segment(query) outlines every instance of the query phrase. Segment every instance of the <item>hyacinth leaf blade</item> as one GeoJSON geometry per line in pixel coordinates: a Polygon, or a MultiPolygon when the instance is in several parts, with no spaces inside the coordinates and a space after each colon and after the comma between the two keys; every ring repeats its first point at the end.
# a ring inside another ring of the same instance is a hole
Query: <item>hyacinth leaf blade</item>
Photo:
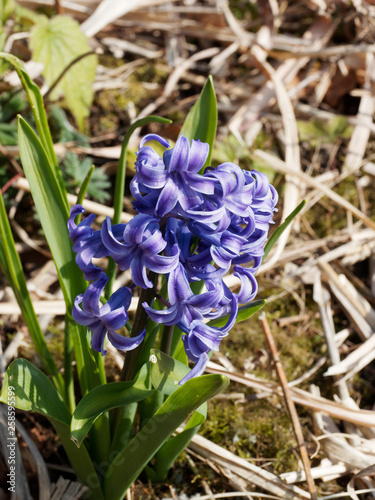
{"type": "MultiPolygon", "coordinates": [[[[191,440],[205,420],[207,416],[207,403],[203,403],[194,413],[190,419],[182,432],[166,441],[162,446],[155,456],[155,465],[152,467],[147,467],[146,472],[150,480],[155,481],[163,481],[172,465],[191,440]]],[[[150,370],[152,386],[165,395],[170,395],[181,386],[177,385],[181,379],[189,373],[189,369],[186,365],[156,349],[150,351],[151,368],[150,370]]]]}
{"type": "Polygon", "coordinates": [[[18,121],[18,130],[20,155],[25,174],[30,186],[36,208],[48,243],[55,261],[60,283],[67,305],[72,306],[76,291],[82,291],[84,284],[83,276],[77,270],[66,227],[69,213],[65,206],[64,198],[54,177],[49,160],[40,141],[31,128],[23,118],[19,116],[18,121]]]}
{"type": "Polygon", "coordinates": [[[125,382],[115,382],[106,384],[95,388],[86,395],[78,404],[73,414],[71,424],[71,436],[77,446],[81,446],[82,442],[97,418],[106,411],[123,406],[141,401],[148,397],[154,390],[149,382],[148,371],[148,365],[144,365],[139,375],[135,381],[125,382]]]}
{"type": "Polygon", "coordinates": [[[206,419],[207,413],[207,403],[205,402],[196,410],[187,423],[183,431],[167,440],[156,454],[155,457],[155,464],[153,468],[149,467],[146,468],[146,472],[149,479],[155,482],[161,482],[166,479],[169,471],[175,461],[188,445],[200,428],[206,419]]]}
{"type": "Polygon", "coordinates": [[[263,260],[266,258],[273,247],[275,245],[282,234],[292,222],[299,213],[303,208],[306,203],[306,200],[303,200],[291,213],[285,220],[273,233],[267,242],[265,246],[264,251],[263,260]]]}
{"type": "MultiPolygon", "coordinates": [[[[4,59],[12,65],[16,71],[26,92],[34,117],[38,134],[41,142],[44,148],[52,169],[53,174],[63,194],[65,190],[63,180],[56,156],[54,151],[52,139],[45,110],[42,96],[38,87],[32,80],[28,74],[21,60],[9,53],[0,53],[0,58],[4,59]]],[[[67,210],[69,205],[66,196],[63,200],[67,210]]]]}
{"type": "Polygon", "coordinates": [[[50,375],[61,394],[64,394],[64,384],[61,374],[57,374],[57,367],[50,353],[33,306],[31,298],[28,290],[19,255],[16,249],[15,243],[5,208],[3,198],[0,192],[0,239],[2,243],[0,246],[0,263],[2,270],[14,292],[17,301],[27,325],[34,344],[35,348],[41,359],[46,372],[50,375]]]}
{"type": "Polygon", "coordinates": [[[203,169],[211,164],[211,159],[216,133],[218,116],[216,96],[214,88],[212,76],[210,75],[207,80],[197,101],[193,106],[188,114],[182,127],[181,134],[188,138],[190,140],[198,140],[209,144],[209,153],[203,169]]]}
{"type": "Polygon", "coordinates": [[[127,490],[150,460],[172,434],[188,417],[194,411],[209,399],[227,387],[229,383],[227,377],[219,375],[205,375],[188,381],[171,394],[155,414],[140,431],[114,459],[109,466],[107,475],[104,481],[104,490],[106,498],[114,500],[121,500],[127,490]]]}
{"type": "MultiPolygon", "coordinates": [[[[183,332],[175,325],[173,336],[170,354],[175,359],[187,366],[188,364],[188,359],[182,339],[183,332]]],[[[197,283],[192,283],[193,285],[197,283]]]]}
{"type": "MultiPolygon", "coordinates": [[[[96,480],[90,484],[100,484],[91,459],[84,445],[78,450],[70,438],[70,421],[71,417],[68,409],[64,403],[62,398],[46,375],[27,360],[20,358],[11,363],[5,375],[4,382],[0,398],[0,402],[8,404],[9,387],[15,387],[15,407],[24,411],[33,411],[46,416],[55,429],[65,450],[78,478],[86,484],[89,477],[96,480]]],[[[94,489],[97,500],[103,500],[103,495],[99,487],[94,489]]]]}
{"type": "Polygon", "coordinates": [[[187,366],[174,358],[157,349],[150,349],[150,369],[151,383],[155,389],[169,396],[176,390],[179,388],[179,381],[183,379],[190,371],[187,366]]]}
{"type": "MultiPolygon", "coordinates": [[[[248,319],[258,312],[266,304],[266,300],[258,300],[240,307],[239,306],[236,322],[237,323],[244,321],[248,319]]],[[[220,327],[224,326],[228,321],[230,315],[226,315],[209,322],[208,323],[209,326],[220,327]]]]}
{"type": "MultiPolygon", "coordinates": [[[[53,174],[53,169],[47,157],[44,149],[40,141],[26,121],[19,117],[18,124],[18,130],[20,154],[26,177],[29,183],[34,202],[49,246],[54,259],[61,287],[68,311],[72,310],[74,298],[87,287],[82,274],[77,272],[77,267],[66,225],[70,212],[65,208],[64,197],[53,174]]],[[[84,360],[89,363],[86,367],[90,365],[89,347],[85,338],[81,345],[80,349],[87,351],[84,360]]],[[[95,355],[95,362],[101,363],[101,357],[95,355]]],[[[85,337],[84,330],[80,327],[80,334],[85,337]]],[[[102,376],[97,379],[96,383],[100,384],[102,376]]],[[[80,375],[84,367],[78,367],[80,375]]],[[[77,364],[80,357],[77,356],[77,364]]]]}
{"type": "MultiPolygon", "coordinates": [[[[20,155],[24,170],[43,229],[46,238],[54,260],[60,285],[64,296],[68,313],[72,310],[74,298],[85,289],[87,285],[82,274],[78,272],[66,224],[69,216],[69,211],[65,205],[66,193],[61,191],[54,173],[54,170],[39,139],[23,118],[18,116],[18,132],[20,155]]],[[[71,338],[74,348],[78,376],[82,393],[83,394],[106,381],[102,357],[99,353],[91,351],[85,333],[85,329],[79,325],[70,325],[78,334],[71,334],[71,338]]],[[[92,439],[96,444],[101,442],[103,446],[98,444],[96,448],[99,452],[105,450],[104,443],[109,440],[109,429],[108,420],[104,419],[97,422],[93,431],[98,437],[92,439]],[[98,433],[96,429],[101,429],[98,433]]]]}

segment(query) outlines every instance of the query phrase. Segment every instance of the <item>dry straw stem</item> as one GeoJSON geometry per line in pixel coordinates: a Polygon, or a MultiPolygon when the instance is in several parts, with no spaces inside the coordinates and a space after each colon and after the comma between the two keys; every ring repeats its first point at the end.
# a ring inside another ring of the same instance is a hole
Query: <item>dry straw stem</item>
{"type": "MultiPolygon", "coordinates": [[[[322,324],[325,336],[328,352],[332,366],[335,366],[340,363],[340,356],[336,340],[335,329],[333,318],[331,311],[330,302],[331,297],[328,291],[322,285],[320,272],[317,272],[313,289],[313,299],[318,305],[322,324]]],[[[338,389],[341,400],[345,401],[350,399],[349,390],[345,383],[343,381],[338,384],[338,389]]]]}
{"type": "Polygon", "coordinates": [[[293,430],[296,438],[303,466],[306,476],[306,481],[312,500],[317,500],[317,494],[314,481],[311,475],[310,463],[301,427],[296,409],[292,399],[290,390],[288,386],[288,382],[278,353],[274,339],[265,314],[263,313],[260,319],[262,328],[272,357],[274,365],[283,393],[287,409],[293,426],[293,430]]]}
{"type": "Polygon", "coordinates": [[[343,169],[343,173],[351,173],[357,170],[362,165],[362,161],[366,151],[370,134],[370,130],[366,124],[372,124],[375,110],[375,100],[372,91],[375,79],[375,58],[373,53],[367,51],[366,56],[366,73],[365,77],[364,88],[367,92],[361,98],[357,115],[357,119],[365,124],[356,124],[351,136],[343,169]]]}
{"type": "MultiPolygon", "coordinates": [[[[83,202],[83,206],[87,212],[92,213],[103,216],[113,218],[114,212],[113,208],[109,207],[93,201],[85,199],[83,202]]],[[[12,186],[18,189],[22,189],[28,192],[30,192],[29,184],[27,180],[23,178],[19,178],[12,186]]],[[[121,222],[127,223],[131,220],[133,216],[125,212],[122,212],[121,217],[121,222]]],[[[76,204],[77,198],[75,195],[68,194],[67,196],[69,204],[72,206],[76,204]]]]}
{"type": "MultiPolygon", "coordinates": [[[[257,46],[252,47],[252,53],[256,60],[273,84],[282,119],[285,136],[285,162],[288,167],[294,171],[301,172],[300,155],[297,124],[292,104],[289,96],[281,79],[273,68],[265,59],[266,55],[264,51],[257,46]]],[[[286,176],[283,214],[284,219],[298,205],[300,190],[300,183],[295,181],[295,177],[286,176]]],[[[275,252],[268,264],[269,266],[278,261],[285,247],[289,237],[291,229],[290,224],[279,239],[277,247],[275,252]]],[[[260,36],[262,29],[268,31],[268,28],[264,27],[259,31],[260,36]]]]}
{"type": "Polygon", "coordinates": [[[342,207],[351,213],[371,229],[375,230],[375,222],[373,221],[357,208],[335,192],[326,186],[318,182],[310,176],[304,173],[289,168],[283,161],[271,154],[260,150],[254,150],[253,156],[265,162],[273,169],[285,175],[289,174],[296,177],[307,185],[320,191],[338,205],[342,207]]]}
{"type": "MultiPolygon", "coordinates": [[[[331,401],[320,396],[313,395],[308,392],[295,387],[290,387],[290,394],[294,403],[301,405],[316,411],[321,411],[341,420],[348,421],[360,426],[371,427],[375,427],[375,412],[367,410],[358,410],[346,407],[340,403],[331,401]]],[[[247,374],[245,375],[230,372],[213,362],[209,362],[206,371],[210,373],[217,373],[225,375],[230,379],[258,391],[264,392],[270,395],[276,394],[282,396],[282,391],[278,384],[272,381],[267,380],[255,377],[247,374]]]]}
{"type": "MultiPolygon", "coordinates": [[[[357,430],[350,434],[343,434],[330,416],[321,411],[316,411],[313,415],[316,432],[321,435],[315,439],[318,445],[318,450],[322,448],[330,460],[346,464],[351,470],[356,469],[361,469],[374,463],[374,453],[369,450],[373,449],[372,443],[373,433],[368,433],[369,439],[361,438],[362,444],[359,446],[350,444],[350,442],[355,442],[355,438],[358,438],[357,430]],[[367,444],[365,452],[360,449],[365,444],[367,444]],[[349,443],[346,438],[349,438],[349,443]]],[[[310,389],[314,397],[319,397],[319,388],[313,385],[310,389]]],[[[363,435],[366,435],[366,430],[370,431],[373,429],[364,429],[362,426],[363,435]]]]}
{"type": "MultiPolygon", "coordinates": [[[[248,484],[257,486],[275,495],[280,498],[289,499],[309,499],[310,495],[299,487],[287,485],[274,474],[245,460],[245,459],[238,457],[224,448],[199,435],[195,435],[188,447],[196,453],[223,467],[230,469],[233,473],[247,481],[248,484]]],[[[176,432],[181,432],[184,428],[179,428],[176,432]]]]}

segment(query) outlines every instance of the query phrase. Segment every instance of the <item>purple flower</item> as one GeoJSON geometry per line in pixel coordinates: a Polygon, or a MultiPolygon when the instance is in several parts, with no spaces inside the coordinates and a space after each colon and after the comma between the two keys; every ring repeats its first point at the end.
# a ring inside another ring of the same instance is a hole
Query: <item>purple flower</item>
{"type": "Polygon", "coordinates": [[[238,311],[238,306],[237,297],[233,296],[231,307],[231,313],[227,323],[224,327],[219,328],[210,326],[199,320],[196,320],[191,323],[188,331],[182,337],[186,353],[190,360],[196,363],[192,370],[178,383],[182,385],[188,380],[194,377],[201,375],[204,371],[208,361],[208,353],[212,350],[218,351],[221,340],[227,335],[229,331],[235,324],[238,311]]]}
{"type": "Polygon", "coordinates": [[[153,284],[147,276],[147,269],[160,274],[165,274],[169,273],[177,266],[179,259],[179,250],[177,245],[174,245],[171,250],[171,255],[161,255],[167,245],[162,235],[158,219],[145,214],[137,214],[124,228],[122,234],[114,234],[113,230],[115,226],[111,226],[111,221],[108,216],[102,226],[101,235],[103,243],[110,255],[118,265],[121,270],[125,270],[130,268],[132,278],[135,284],[144,288],[152,288],[153,284]]]}
{"type": "Polygon", "coordinates": [[[131,301],[131,293],[128,288],[124,287],[117,290],[104,305],[100,305],[100,296],[109,278],[102,272],[98,279],[89,285],[84,293],[77,296],[75,300],[72,315],[75,321],[81,325],[87,326],[92,333],[92,348],[105,356],[104,343],[105,337],[108,332],[108,340],[118,349],[128,351],[136,348],[143,340],[146,330],[142,331],[137,337],[131,338],[127,338],[115,332],[124,326],[128,320],[127,310],[131,301]]]}
{"type": "Polygon", "coordinates": [[[169,275],[168,280],[168,297],[171,307],[165,310],[156,310],[150,307],[147,303],[142,303],[149,316],[154,322],[166,325],[176,325],[184,331],[189,330],[189,325],[196,320],[204,320],[204,314],[210,313],[212,309],[217,307],[224,292],[218,287],[213,287],[205,293],[196,296],[191,290],[186,271],[180,263],[169,275]]]}
{"type": "MultiPolygon", "coordinates": [[[[77,253],[75,260],[77,264],[83,273],[86,280],[89,281],[95,280],[101,275],[102,271],[99,267],[95,266],[92,262],[92,258],[100,258],[107,257],[109,253],[107,249],[102,242],[100,231],[94,231],[91,227],[91,225],[95,219],[95,215],[91,214],[77,225],[75,224],[74,220],[77,215],[85,212],[85,209],[80,205],[76,205],[71,208],[70,216],[68,220],[68,227],[69,235],[73,242],[73,251],[77,253]]],[[[121,228],[117,228],[117,232],[121,228]]]]}
{"type": "MultiPolygon", "coordinates": [[[[155,310],[145,303],[143,305],[149,316],[154,322],[166,325],[177,325],[185,334],[182,338],[187,356],[196,364],[189,374],[183,378],[180,384],[193,377],[200,375],[204,370],[208,360],[208,351],[213,350],[218,350],[220,342],[233,326],[236,320],[238,309],[238,300],[221,281],[206,280],[206,287],[207,291],[199,295],[194,295],[190,287],[187,274],[180,263],[177,268],[171,272],[168,278],[168,297],[172,307],[164,310],[155,310]],[[214,318],[231,312],[226,326],[220,328],[210,326],[204,323],[205,318],[214,318]]],[[[249,289],[242,286],[244,294],[249,289]]]]}
{"type": "Polygon", "coordinates": [[[248,171],[231,162],[224,162],[216,168],[209,167],[201,174],[209,153],[209,145],[196,140],[190,141],[181,135],[170,150],[168,141],[155,134],[149,134],[142,139],[137,155],[135,176],[131,182],[131,191],[135,199],[133,205],[139,213],[127,224],[112,224],[108,217],[99,231],[94,231],[91,226],[95,217],[91,215],[77,225],[74,221],[76,216],[84,211],[80,204],[72,208],[68,223],[69,234],[72,240],[77,262],[87,280],[95,280],[75,301],[73,316],[78,323],[88,326],[92,333],[92,347],[104,355],[103,345],[106,333],[113,345],[124,350],[133,349],[142,342],[145,333],[129,339],[115,332],[124,326],[128,318],[127,312],[131,297],[131,291],[124,287],[115,292],[106,304],[100,307],[100,295],[109,278],[93,263],[93,258],[112,257],[122,271],[129,269],[135,285],[145,288],[154,287],[147,271],[167,276],[169,307],[157,311],[145,302],[143,306],[152,321],[170,326],[177,325],[183,333],[182,338],[187,355],[195,365],[191,371],[179,384],[204,372],[210,350],[218,350],[221,341],[235,324],[239,305],[251,302],[258,292],[255,274],[261,263],[269,230],[278,197],[277,193],[264,174],[256,171],[248,171]],[[222,278],[231,267],[239,282],[239,290],[235,294],[226,286],[222,278]],[[206,322],[229,314],[228,324],[220,328],[211,326],[206,322]],[[198,295],[193,294],[191,283],[204,280],[204,291],[198,295]],[[165,150],[162,156],[147,144],[148,141],[157,141],[165,150]]]}
{"type": "Polygon", "coordinates": [[[151,147],[143,145],[148,141],[153,140],[157,141],[164,147],[169,147],[169,143],[157,135],[149,134],[142,139],[138,153],[136,164],[136,174],[131,183],[131,191],[135,199],[134,206],[138,211],[162,217],[171,213],[184,212],[202,204],[203,200],[202,194],[213,194],[213,180],[205,178],[198,173],[203,167],[207,158],[209,150],[209,145],[198,140],[193,140],[190,146],[188,139],[182,136],[178,138],[174,148],[166,150],[162,159],[151,147]]]}

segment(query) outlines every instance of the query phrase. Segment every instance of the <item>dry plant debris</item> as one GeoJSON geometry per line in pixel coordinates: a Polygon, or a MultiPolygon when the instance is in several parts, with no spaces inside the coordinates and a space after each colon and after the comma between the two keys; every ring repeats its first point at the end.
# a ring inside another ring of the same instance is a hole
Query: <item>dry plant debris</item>
{"type": "MultiPolygon", "coordinates": [[[[174,118],[176,123],[164,132],[176,140],[182,116],[194,102],[208,74],[213,74],[219,107],[219,135],[214,157],[218,163],[223,154],[249,168],[264,168],[273,178],[281,194],[280,219],[285,218],[304,197],[308,200],[304,210],[260,269],[261,283],[272,280],[278,290],[269,300],[270,307],[291,296],[300,308],[275,317],[278,331],[296,325],[303,336],[315,328],[323,335],[327,351],[286,387],[287,401],[304,409],[303,430],[311,464],[307,468],[309,489],[303,468],[276,475],[271,466],[261,467],[201,436],[194,437],[189,449],[222,479],[220,494],[206,478],[185,488],[191,498],[317,498],[312,480],[317,483],[318,496],[327,500],[349,495],[352,499],[373,498],[375,491],[375,388],[375,252],[374,166],[375,7],[371,1],[318,0],[294,1],[189,0],[181,1],[149,0],[80,0],[20,0],[16,3],[33,10],[48,7],[78,19],[94,50],[102,53],[94,87],[96,94],[92,116],[87,125],[90,147],[73,142],[56,144],[56,153],[63,158],[68,150],[94,158],[98,167],[118,158],[122,133],[133,119],[152,113],[174,118]],[[306,289],[313,300],[306,301],[306,289]]],[[[19,241],[19,250],[26,260],[37,254],[40,265],[31,265],[29,285],[37,313],[45,315],[47,325],[66,311],[56,288],[57,277],[52,270],[42,237],[31,236],[22,227],[24,200],[29,189],[26,181],[19,176],[11,186],[18,191],[9,214],[19,241]]],[[[250,371],[270,355],[259,345],[259,355],[247,365],[221,354],[208,367],[210,373],[224,373],[234,382],[228,404],[246,405],[251,416],[251,401],[246,388],[250,388],[258,399],[269,398],[273,401],[276,421],[283,392],[270,372],[256,377],[250,371]]],[[[7,364],[20,352],[32,355],[23,345],[27,339],[13,295],[4,286],[0,300],[1,326],[16,325],[18,333],[10,340],[3,330],[4,351],[0,353],[1,376],[7,364]]],[[[26,41],[29,34],[16,32],[11,22],[5,27],[7,38],[5,50],[30,57],[26,41]]],[[[128,498],[188,498],[172,487],[157,493],[138,483],[129,491],[128,498]]],[[[78,498],[83,493],[77,485],[61,478],[51,491],[51,498],[78,498]]],[[[37,463],[39,482],[49,481],[41,456],[20,424],[18,429],[37,463]]],[[[9,170],[20,175],[16,146],[1,146],[1,154],[9,158],[9,170]]],[[[105,205],[86,200],[86,209],[103,217],[112,213],[105,205]]],[[[2,86],[17,90],[18,83],[11,73],[6,75],[2,86]]],[[[25,63],[35,79],[42,69],[31,60],[25,63]]],[[[124,200],[123,222],[130,220],[129,203],[124,200]]],[[[112,353],[115,364],[121,365],[121,354],[112,353]]],[[[197,477],[200,473],[190,456],[190,466],[197,477]]],[[[30,498],[26,479],[24,498],[30,498]]],[[[48,488],[40,486],[40,498],[50,498],[41,494],[48,488]]],[[[118,277],[119,282],[126,283],[127,275],[118,277]]],[[[228,287],[236,282],[228,277],[228,287]]]]}

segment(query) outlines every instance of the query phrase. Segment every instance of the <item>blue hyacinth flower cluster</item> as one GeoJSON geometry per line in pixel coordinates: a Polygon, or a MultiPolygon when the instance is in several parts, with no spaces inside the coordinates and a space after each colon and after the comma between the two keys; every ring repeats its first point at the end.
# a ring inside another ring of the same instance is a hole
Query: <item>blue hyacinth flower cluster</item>
{"type": "Polygon", "coordinates": [[[169,148],[169,142],[154,133],[142,138],[135,163],[135,175],[129,186],[135,200],[133,204],[138,213],[128,224],[112,224],[108,217],[99,231],[92,230],[93,214],[76,225],[74,219],[85,210],[79,205],[72,207],[68,227],[78,265],[90,283],[85,293],[78,296],[74,304],[73,317],[79,324],[88,326],[92,333],[92,348],[104,354],[105,335],[117,349],[132,350],[142,342],[146,331],[130,339],[115,332],[126,324],[132,291],[135,287],[154,288],[148,272],[165,275],[168,282],[168,295],[165,308],[156,310],[149,303],[142,303],[152,321],[166,325],[176,325],[184,333],[182,338],[187,355],[195,365],[181,383],[204,372],[210,350],[218,350],[222,339],[235,324],[239,305],[251,302],[258,292],[255,274],[261,263],[270,225],[278,198],[277,192],[264,174],[254,170],[248,171],[231,162],[224,162],[215,169],[208,167],[201,173],[209,153],[209,144],[179,136],[174,148],[169,148]],[[122,287],[114,293],[106,304],[100,306],[100,296],[108,279],[105,273],[93,263],[93,258],[112,257],[121,271],[130,270],[133,284],[130,288],[122,287]],[[223,277],[230,269],[239,281],[239,289],[235,294],[224,284],[223,277]],[[220,328],[207,325],[208,321],[225,315],[229,316],[227,324],[220,328]],[[162,157],[149,145],[148,141],[157,141],[165,150],[162,157]],[[202,293],[195,295],[190,284],[197,281],[204,283],[202,293]]]}

